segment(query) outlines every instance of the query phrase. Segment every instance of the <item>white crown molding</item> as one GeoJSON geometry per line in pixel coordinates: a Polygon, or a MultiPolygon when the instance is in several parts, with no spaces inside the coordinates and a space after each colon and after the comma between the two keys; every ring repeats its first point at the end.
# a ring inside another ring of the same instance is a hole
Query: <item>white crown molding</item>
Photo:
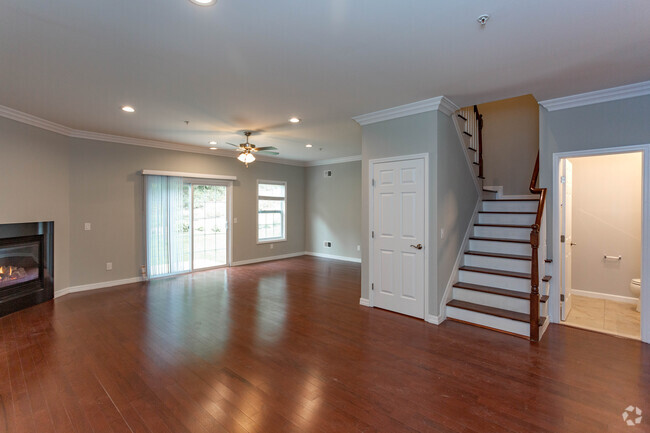
{"type": "Polygon", "coordinates": [[[357,116],[352,119],[362,126],[379,122],[427,112],[438,110],[449,116],[454,112],[460,108],[450,100],[444,96],[437,97],[416,102],[391,108],[357,116]]]}
{"type": "Polygon", "coordinates": [[[0,116],[5,118],[53,132],[65,136],[69,136],[73,130],[71,128],[43,119],[8,107],[0,105],[0,116]]]}
{"type": "Polygon", "coordinates": [[[345,157],[329,159],[324,160],[310,161],[306,162],[305,165],[307,167],[320,166],[338,164],[350,162],[361,161],[362,157],[361,155],[355,155],[353,156],[345,157]]]}
{"type": "MultiPolygon", "coordinates": [[[[7,107],[0,105],[0,117],[2,117],[72,138],[139,146],[157,148],[161,149],[233,158],[236,156],[236,151],[225,150],[221,149],[213,150],[204,147],[186,144],[182,144],[153,140],[122,136],[88,131],[78,130],[7,107]]],[[[256,159],[261,162],[265,162],[304,167],[307,164],[303,161],[299,161],[259,155],[256,155],[256,159]]]]}
{"type": "Polygon", "coordinates": [[[616,87],[589,92],[541,101],[538,103],[543,107],[549,111],[553,111],[566,109],[606,102],[636,97],[641,96],[650,95],[650,81],[647,81],[638,83],[616,87]]]}

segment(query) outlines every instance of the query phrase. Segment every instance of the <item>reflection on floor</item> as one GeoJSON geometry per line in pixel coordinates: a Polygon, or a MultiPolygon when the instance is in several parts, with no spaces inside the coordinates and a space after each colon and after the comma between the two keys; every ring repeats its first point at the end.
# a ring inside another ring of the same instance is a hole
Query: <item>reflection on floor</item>
{"type": "Polygon", "coordinates": [[[631,338],[640,339],[640,313],[636,311],[634,304],[625,303],[607,300],[590,298],[573,295],[572,300],[572,307],[568,317],[564,323],[568,325],[631,338]]]}

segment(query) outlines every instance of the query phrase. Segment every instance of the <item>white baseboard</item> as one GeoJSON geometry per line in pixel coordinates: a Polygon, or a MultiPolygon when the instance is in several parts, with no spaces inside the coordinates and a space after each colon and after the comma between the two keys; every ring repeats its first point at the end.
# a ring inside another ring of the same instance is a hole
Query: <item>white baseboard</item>
{"type": "Polygon", "coordinates": [[[368,307],[370,307],[370,302],[368,298],[360,298],[360,305],[368,307]]]}
{"type": "Polygon", "coordinates": [[[110,281],[90,284],[70,287],[61,290],[55,291],[54,298],[58,298],[67,294],[87,291],[94,290],[111,287],[122,285],[130,284],[139,282],[144,281],[142,277],[135,277],[133,278],[110,281]]]}
{"type": "Polygon", "coordinates": [[[244,260],[233,262],[232,261],[231,266],[239,266],[258,263],[270,261],[280,260],[295,257],[302,256],[306,254],[306,252],[295,252],[297,253],[292,253],[281,255],[274,256],[270,256],[259,258],[244,260]]]}
{"type": "Polygon", "coordinates": [[[441,324],[446,318],[444,315],[436,316],[429,314],[428,314],[425,319],[426,322],[431,323],[437,325],[441,324]]]}
{"type": "Polygon", "coordinates": [[[572,295],[581,296],[591,298],[608,300],[625,303],[635,304],[638,300],[638,298],[617,295],[607,294],[590,291],[572,289],[571,292],[572,295]]]}
{"type": "Polygon", "coordinates": [[[305,252],[304,254],[306,255],[313,256],[321,258],[325,258],[330,259],[339,260],[357,263],[361,263],[361,259],[359,258],[350,257],[334,255],[322,253],[312,252],[305,252]]]}
{"type": "Polygon", "coordinates": [[[460,249],[457,255],[456,260],[453,266],[451,274],[444,292],[440,306],[440,323],[446,319],[446,303],[451,300],[451,296],[454,285],[458,278],[458,270],[463,260],[465,252],[468,247],[469,239],[473,232],[474,226],[478,213],[481,208],[482,202],[481,195],[479,195],[478,199],[467,229],[460,249]]]}

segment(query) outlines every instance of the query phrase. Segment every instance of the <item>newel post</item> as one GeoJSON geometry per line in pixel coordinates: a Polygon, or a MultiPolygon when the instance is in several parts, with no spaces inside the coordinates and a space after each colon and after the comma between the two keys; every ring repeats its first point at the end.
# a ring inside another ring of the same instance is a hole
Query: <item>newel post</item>
{"type": "Polygon", "coordinates": [[[536,224],[532,226],[532,230],[530,236],[530,241],[532,249],[531,278],[530,309],[530,341],[539,341],[539,304],[540,300],[539,291],[539,277],[538,254],[539,240],[540,226],[536,224]]]}

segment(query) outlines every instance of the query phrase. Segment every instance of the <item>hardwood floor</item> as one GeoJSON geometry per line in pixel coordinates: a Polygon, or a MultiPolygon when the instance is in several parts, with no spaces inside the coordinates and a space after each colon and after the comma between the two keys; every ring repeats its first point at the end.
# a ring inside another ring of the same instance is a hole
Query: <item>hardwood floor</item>
{"type": "Polygon", "coordinates": [[[650,346],[639,342],[552,324],[541,344],[531,344],[525,340],[449,321],[437,326],[400,315],[359,305],[360,265],[311,257],[206,272],[66,296],[0,319],[0,432],[144,432],[159,433],[216,432],[563,432],[647,431],[650,427],[650,346]],[[639,426],[626,427],[621,415],[628,405],[638,406],[648,414],[639,426]]]}

